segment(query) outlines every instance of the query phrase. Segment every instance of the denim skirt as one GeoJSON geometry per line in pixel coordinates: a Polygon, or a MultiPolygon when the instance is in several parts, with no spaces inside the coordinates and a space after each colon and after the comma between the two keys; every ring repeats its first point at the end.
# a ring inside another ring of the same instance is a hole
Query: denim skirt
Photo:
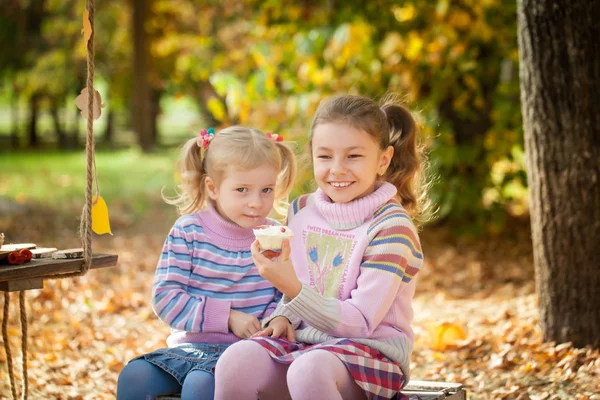
{"type": "Polygon", "coordinates": [[[130,362],[135,360],[142,359],[155,365],[171,375],[182,385],[187,375],[192,371],[199,370],[207,372],[214,375],[214,369],[219,358],[229,345],[223,344],[188,343],[169,348],[162,348],[141,356],[134,358],[130,362]]]}

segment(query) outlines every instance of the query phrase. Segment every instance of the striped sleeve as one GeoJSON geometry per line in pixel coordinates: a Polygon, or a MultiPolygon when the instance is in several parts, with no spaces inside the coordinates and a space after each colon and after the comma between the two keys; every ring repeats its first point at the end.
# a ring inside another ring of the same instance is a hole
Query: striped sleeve
{"type": "Polygon", "coordinates": [[[287,216],[288,218],[288,226],[291,219],[294,216],[302,209],[308,204],[309,199],[311,195],[309,194],[305,194],[307,195],[302,195],[297,198],[291,202],[289,207],[287,216]]]}
{"type": "Polygon", "coordinates": [[[287,302],[285,297],[282,306],[300,317],[311,326],[336,337],[359,338],[368,338],[379,325],[390,309],[398,294],[405,289],[407,285],[419,271],[423,258],[416,230],[410,218],[399,204],[387,203],[376,213],[367,233],[369,243],[362,260],[356,288],[351,292],[351,297],[343,301],[336,298],[326,298],[305,284],[299,295],[287,302]]]}
{"type": "Polygon", "coordinates": [[[158,317],[173,328],[190,332],[209,332],[228,333],[228,321],[231,308],[231,302],[206,296],[190,294],[187,290],[188,284],[191,278],[192,269],[194,238],[201,236],[193,233],[202,233],[202,227],[189,216],[179,219],[170,231],[163,248],[154,278],[152,307],[158,317]]]}
{"type": "Polygon", "coordinates": [[[372,269],[387,273],[402,282],[401,287],[410,282],[418,272],[423,261],[423,256],[420,243],[416,229],[410,217],[401,205],[391,201],[375,213],[374,219],[369,228],[367,234],[370,239],[370,243],[366,250],[360,270],[372,269]]]}

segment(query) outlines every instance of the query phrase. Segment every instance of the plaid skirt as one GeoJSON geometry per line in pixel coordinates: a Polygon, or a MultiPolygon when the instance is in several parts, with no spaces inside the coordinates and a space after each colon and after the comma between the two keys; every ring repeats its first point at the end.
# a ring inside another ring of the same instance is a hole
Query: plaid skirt
{"type": "Polygon", "coordinates": [[[326,350],[337,356],[344,364],[355,381],[365,392],[367,399],[374,400],[392,399],[406,383],[406,379],[398,364],[390,360],[377,350],[349,339],[335,339],[316,344],[293,343],[283,339],[268,337],[259,337],[250,339],[258,343],[264,347],[275,361],[286,364],[290,364],[296,359],[304,354],[313,350],[326,350]]]}

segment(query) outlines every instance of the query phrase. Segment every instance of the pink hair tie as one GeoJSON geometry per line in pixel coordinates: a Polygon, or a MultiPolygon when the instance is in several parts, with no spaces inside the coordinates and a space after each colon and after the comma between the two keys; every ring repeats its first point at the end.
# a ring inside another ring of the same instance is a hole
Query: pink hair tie
{"type": "Polygon", "coordinates": [[[276,142],[282,142],[284,140],[283,137],[283,136],[277,134],[267,133],[266,132],[266,136],[271,139],[275,141],[276,142]]]}
{"type": "Polygon", "coordinates": [[[205,150],[208,149],[210,142],[214,139],[215,135],[215,132],[213,128],[209,128],[208,130],[203,128],[200,132],[198,137],[196,141],[197,145],[205,150]]]}

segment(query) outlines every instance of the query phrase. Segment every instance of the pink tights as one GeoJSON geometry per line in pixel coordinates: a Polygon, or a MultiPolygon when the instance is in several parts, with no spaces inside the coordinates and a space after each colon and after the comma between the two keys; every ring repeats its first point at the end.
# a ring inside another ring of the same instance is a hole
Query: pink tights
{"type": "Polygon", "coordinates": [[[227,400],[231,399],[248,400],[268,400],[272,399],[315,400],[323,399],[332,400],[343,399],[351,400],[366,399],[365,393],[355,382],[343,363],[334,355],[324,350],[314,350],[303,355],[289,365],[279,363],[272,359],[264,348],[258,343],[251,341],[241,341],[228,348],[220,358],[216,367],[216,377],[215,400],[227,400]]]}

